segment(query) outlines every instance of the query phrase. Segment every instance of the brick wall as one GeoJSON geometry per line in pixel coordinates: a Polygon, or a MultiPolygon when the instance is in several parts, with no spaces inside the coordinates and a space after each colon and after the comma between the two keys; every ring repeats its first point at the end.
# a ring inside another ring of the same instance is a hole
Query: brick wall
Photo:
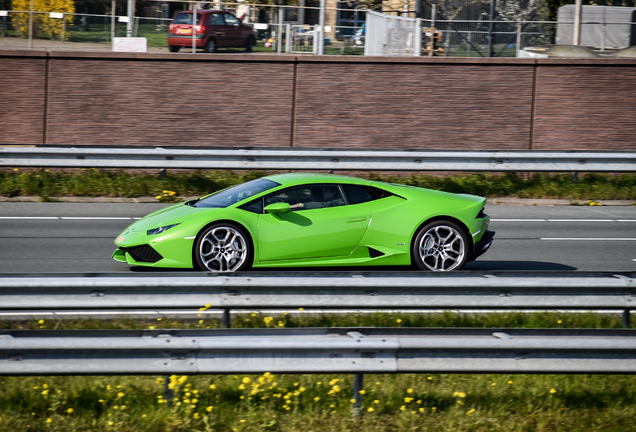
{"type": "Polygon", "coordinates": [[[635,129],[636,60],[478,59],[428,58],[404,58],[220,54],[210,55],[42,52],[0,50],[0,99],[4,104],[0,116],[0,144],[241,147],[370,148],[537,150],[636,150],[635,129]]]}

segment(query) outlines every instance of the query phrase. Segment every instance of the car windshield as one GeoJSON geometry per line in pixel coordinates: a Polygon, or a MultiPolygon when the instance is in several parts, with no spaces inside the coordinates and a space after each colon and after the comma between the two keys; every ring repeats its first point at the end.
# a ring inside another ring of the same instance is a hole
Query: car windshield
{"type": "MultiPolygon", "coordinates": [[[[192,13],[178,13],[173,20],[173,24],[192,24],[192,20],[193,18],[192,13]]],[[[199,23],[201,19],[202,14],[197,14],[197,23],[199,23]]]]}
{"type": "Polygon", "coordinates": [[[194,204],[195,207],[210,208],[225,208],[233,204],[240,202],[264,191],[265,191],[281,185],[278,183],[268,179],[261,178],[223,190],[212,195],[202,199],[194,204]]]}

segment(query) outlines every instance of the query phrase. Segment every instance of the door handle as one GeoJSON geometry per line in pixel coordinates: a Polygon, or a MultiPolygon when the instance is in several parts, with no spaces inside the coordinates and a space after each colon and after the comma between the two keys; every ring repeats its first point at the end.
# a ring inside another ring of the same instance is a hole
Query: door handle
{"type": "Polygon", "coordinates": [[[349,218],[347,219],[347,223],[357,222],[361,222],[366,220],[366,216],[357,216],[359,217],[355,217],[349,218]]]}

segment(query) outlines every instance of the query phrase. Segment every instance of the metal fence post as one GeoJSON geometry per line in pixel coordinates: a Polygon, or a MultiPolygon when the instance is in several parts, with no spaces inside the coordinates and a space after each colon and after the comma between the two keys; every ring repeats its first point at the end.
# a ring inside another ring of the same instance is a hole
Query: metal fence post
{"type": "Polygon", "coordinates": [[[631,311],[628,309],[627,309],[623,311],[622,320],[622,328],[631,328],[631,311]]]}
{"type": "Polygon", "coordinates": [[[166,376],[165,378],[164,385],[164,390],[165,398],[167,402],[168,406],[172,406],[172,402],[174,395],[174,390],[169,387],[170,381],[170,376],[166,376]]]}
{"type": "Polygon", "coordinates": [[[291,44],[290,39],[293,37],[291,33],[291,24],[287,23],[289,24],[285,24],[285,41],[286,39],[285,48],[285,53],[287,53],[291,52],[291,44]]]}
{"type": "Polygon", "coordinates": [[[223,308],[222,323],[223,328],[231,328],[231,320],[230,309],[228,308],[224,309],[223,308]]]}
{"type": "Polygon", "coordinates": [[[354,375],[354,382],[353,395],[352,399],[355,399],[353,410],[353,415],[359,417],[362,404],[362,395],[361,391],[363,390],[363,373],[359,373],[354,375]]]}
{"type": "Polygon", "coordinates": [[[414,40],[415,50],[414,56],[421,56],[422,54],[422,22],[421,18],[417,18],[415,24],[415,36],[414,40]]]}

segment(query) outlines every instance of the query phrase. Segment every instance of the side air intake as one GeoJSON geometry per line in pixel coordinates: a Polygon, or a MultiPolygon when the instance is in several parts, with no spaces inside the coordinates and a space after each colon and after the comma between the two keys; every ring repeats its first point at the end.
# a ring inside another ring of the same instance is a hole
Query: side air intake
{"type": "Polygon", "coordinates": [[[370,257],[373,258],[374,258],[386,255],[384,253],[378,250],[368,247],[370,257]]]}

